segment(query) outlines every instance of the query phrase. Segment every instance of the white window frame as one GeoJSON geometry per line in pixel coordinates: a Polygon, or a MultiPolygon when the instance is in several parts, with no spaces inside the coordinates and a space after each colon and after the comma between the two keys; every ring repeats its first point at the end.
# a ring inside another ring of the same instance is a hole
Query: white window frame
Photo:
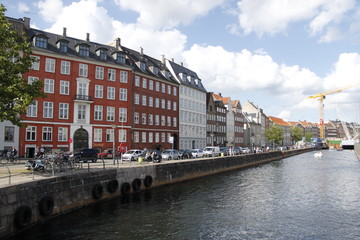
{"type": "Polygon", "coordinates": [[[87,108],[86,105],[82,104],[79,104],[77,107],[77,116],[78,120],[86,120],[86,112],[87,108]]]}
{"type": "Polygon", "coordinates": [[[88,75],[88,65],[86,64],[80,63],[79,66],[79,76],[83,77],[87,77],[88,75]]]}
{"type": "Polygon", "coordinates": [[[126,129],[119,129],[118,140],[118,141],[123,143],[126,142],[127,137],[127,133],[126,129]]]}
{"type": "Polygon", "coordinates": [[[139,124],[139,112],[134,112],[134,122],[135,124],[139,124]]]}
{"type": "Polygon", "coordinates": [[[104,67],[96,66],[96,70],[95,79],[102,80],[104,79],[104,67]]]}
{"type": "Polygon", "coordinates": [[[113,107],[107,106],[107,115],[106,120],[112,122],[116,121],[115,120],[115,107],[113,107]]]}
{"type": "Polygon", "coordinates": [[[120,82],[123,83],[128,83],[128,72],[126,71],[120,71],[120,82]]]}
{"type": "Polygon", "coordinates": [[[142,137],[141,135],[142,141],[142,143],[146,143],[147,141],[147,136],[146,132],[142,132],[142,137]]]}
{"type": "Polygon", "coordinates": [[[43,118],[53,118],[53,102],[44,101],[43,104],[43,118]]]}
{"type": "Polygon", "coordinates": [[[97,121],[102,121],[103,119],[103,106],[101,105],[95,105],[94,108],[94,120],[97,121]]]}
{"type": "Polygon", "coordinates": [[[32,70],[39,70],[40,68],[40,57],[38,56],[32,56],[34,55],[30,56],[36,59],[36,60],[32,62],[32,64],[30,68],[32,70]]]}
{"type": "Polygon", "coordinates": [[[106,142],[114,142],[114,137],[115,129],[106,129],[106,142]]]}
{"type": "Polygon", "coordinates": [[[46,58],[45,72],[50,72],[54,73],[55,72],[55,68],[56,60],[51,58],[46,58]]]}
{"type": "Polygon", "coordinates": [[[67,103],[59,103],[59,119],[68,119],[69,117],[69,104],[67,103]]]}
{"type": "Polygon", "coordinates": [[[120,88],[119,91],[119,100],[122,101],[127,101],[127,89],[125,88],[120,88]]]}
{"type": "Polygon", "coordinates": [[[28,126],[26,129],[26,141],[36,141],[37,135],[37,127],[35,126],[28,126]]]}
{"type": "Polygon", "coordinates": [[[102,129],[100,128],[94,128],[94,142],[102,142],[102,129]]]}
{"type": "Polygon", "coordinates": [[[95,95],[94,93],[95,98],[103,98],[103,85],[95,85],[95,95]]]}
{"type": "Polygon", "coordinates": [[[61,69],[60,73],[66,75],[70,75],[70,63],[71,62],[67,61],[62,60],[61,63],[61,69]]]}
{"type": "Polygon", "coordinates": [[[107,89],[107,99],[111,100],[115,100],[115,87],[108,86],[107,89]]]}
{"type": "Polygon", "coordinates": [[[151,96],[149,96],[148,106],[151,107],[153,107],[153,97],[151,96]]]}
{"type": "Polygon", "coordinates": [[[28,106],[26,116],[29,117],[37,117],[38,101],[36,100],[34,101],[33,102],[33,103],[28,106]]]}
{"type": "Polygon", "coordinates": [[[44,80],[44,93],[54,93],[54,84],[55,80],[54,79],[50,79],[46,78],[44,80]]]}
{"type": "Polygon", "coordinates": [[[42,141],[48,141],[46,142],[52,141],[52,136],[53,130],[52,132],[52,127],[44,126],[42,128],[42,141]]]}
{"type": "Polygon", "coordinates": [[[108,81],[115,81],[116,79],[116,70],[114,69],[109,68],[108,71],[108,81]]]}
{"type": "Polygon", "coordinates": [[[58,141],[61,142],[67,142],[68,140],[68,128],[66,127],[59,127],[58,130],[58,141]]]}
{"type": "Polygon", "coordinates": [[[139,105],[139,101],[140,97],[139,94],[134,94],[134,104],[139,105]]]}
{"type": "Polygon", "coordinates": [[[69,95],[70,82],[69,81],[61,80],[60,81],[60,92],[58,92],[62,95],[69,95]]]}
{"type": "Polygon", "coordinates": [[[146,95],[142,95],[142,106],[147,106],[147,96],[146,95]]]}
{"type": "Polygon", "coordinates": [[[146,78],[142,78],[142,88],[147,89],[147,79],[146,78]]]}
{"type": "Polygon", "coordinates": [[[119,122],[123,122],[121,123],[127,122],[127,108],[119,108],[119,122]]]}
{"type": "Polygon", "coordinates": [[[140,86],[140,77],[139,76],[135,76],[135,86],[138,87],[140,86]]]}
{"type": "Polygon", "coordinates": [[[142,113],[142,124],[145,125],[147,124],[147,114],[146,113],[142,113]]]}
{"type": "Polygon", "coordinates": [[[135,131],[134,134],[134,141],[135,143],[139,143],[139,132],[135,131]]]}
{"type": "Polygon", "coordinates": [[[149,90],[153,90],[154,86],[153,80],[149,80],[149,90]]]}

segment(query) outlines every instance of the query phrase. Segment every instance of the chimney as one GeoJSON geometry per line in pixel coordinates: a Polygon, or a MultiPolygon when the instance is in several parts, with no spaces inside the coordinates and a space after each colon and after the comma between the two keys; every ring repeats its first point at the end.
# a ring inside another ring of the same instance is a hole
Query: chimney
{"type": "Polygon", "coordinates": [[[143,49],[144,48],[140,47],[140,54],[143,55],[143,49]]]}
{"type": "Polygon", "coordinates": [[[183,62],[180,62],[180,65],[183,66],[183,62]]]}
{"type": "Polygon", "coordinates": [[[66,37],[66,33],[67,29],[66,27],[63,27],[63,36],[66,37]]]}
{"type": "Polygon", "coordinates": [[[23,18],[25,28],[28,28],[26,29],[30,28],[30,18],[26,17],[23,18]]]}
{"type": "Polygon", "coordinates": [[[86,41],[88,41],[89,43],[90,39],[90,34],[88,32],[86,35],[86,41]]]}
{"type": "Polygon", "coordinates": [[[119,49],[120,49],[121,45],[121,39],[120,38],[116,38],[116,48],[119,49]]]}
{"type": "Polygon", "coordinates": [[[165,55],[163,53],[161,56],[161,60],[162,64],[165,64],[165,55]]]}

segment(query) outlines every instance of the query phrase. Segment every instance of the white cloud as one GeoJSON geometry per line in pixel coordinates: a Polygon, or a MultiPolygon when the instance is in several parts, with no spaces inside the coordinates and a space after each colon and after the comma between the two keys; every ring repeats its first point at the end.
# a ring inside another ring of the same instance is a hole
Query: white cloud
{"type": "Polygon", "coordinates": [[[24,3],[20,2],[22,3],[18,3],[18,11],[22,13],[28,12],[30,10],[28,6],[24,3]]]}
{"type": "Polygon", "coordinates": [[[284,110],[285,111],[281,111],[277,116],[277,117],[282,119],[286,121],[292,121],[291,116],[292,115],[290,111],[284,110]]]}
{"type": "Polygon", "coordinates": [[[62,0],[46,0],[42,1],[39,1],[37,4],[38,8],[40,9],[40,13],[45,21],[50,22],[55,22],[57,18],[61,13],[63,8],[63,4],[62,0]]]}
{"type": "MultiPolygon", "coordinates": [[[[348,14],[355,8],[356,2],[355,0],[320,0],[306,1],[290,0],[286,1],[280,0],[274,0],[270,1],[266,0],[241,0],[238,2],[239,14],[239,24],[245,34],[249,34],[253,32],[260,36],[267,34],[273,35],[279,33],[285,33],[291,23],[301,22],[308,23],[309,34],[312,36],[316,35],[320,35],[320,42],[328,42],[339,39],[339,35],[340,31],[336,31],[335,27],[343,21],[345,14],[348,14]]],[[[231,30],[236,29],[232,26],[231,30]]]]}
{"type": "Polygon", "coordinates": [[[127,10],[132,10],[139,13],[139,16],[137,20],[139,24],[149,27],[158,29],[159,28],[163,28],[167,29],[175,27],[181,24],[187,25],[188,24],[198,17],[205,16],[212,9],[217,6],[221,5],[225,0],[184,0],[180,1],[158,0],[139,0],[135,1],[127,0],[114,0],[122,9],[127,10]]]}

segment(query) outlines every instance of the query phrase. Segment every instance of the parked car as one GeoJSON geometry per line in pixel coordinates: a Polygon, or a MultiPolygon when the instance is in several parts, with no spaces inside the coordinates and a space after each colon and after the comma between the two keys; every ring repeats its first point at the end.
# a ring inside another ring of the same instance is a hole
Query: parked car
{"type": "Polygon", "coordinates": [[[204,156],[204,153],[202,149],[192,149],[191,152],[193,157],[196,158],[200,158],[204,156]]]}
{"type": "MultiPolygon", "coordinates": [[[[99,153],[98,154],[98,158],[101,159],[112,159],[113,157],[112,150],[106,150],[106,151],[99,153]]],[[[120,158],[120,152],[116,151],[115,152],[115,158],[120,158]]]]}
{"type": "Polygon", "coordinates": [[[243,154],[247,154],[250,153],[250,149],[247,147],[243,148],[242,147],[242,152],[243,154]]]}
{"type": "Polygon", "coordinates": [[[221,147],[220,150],[220,155],[222,152],[223,156],[225,156],[229,155],[229,148],[227,147],[221,147]]]}
{"type": "Polygon", "coordinates": [[[145,150],[142,155],[144,159],[144,161],[155,162],[161,162],[162,158],[161,156],[161,152],[157,150],[145,150]]]}
{"type": "Polygon", "coordinates": [[[143,150],[136,149],[132,149],[127,151],[121,156],[121,160],[137,161],[140,156],[142,157],[143,155],[143,150]]]}
{"type": "Polygon", "coordinates": [[[98,151],[95,149],[81,149],[80,151],[76,151],[75,153],[70,156],[70,158],[74,159],[77,162],[83,161],[85,162],[89,161],[96,162],[98,158],[98,151]]]}
{"type": "Polygon", "coordinates": [[[203,150],[204,157],[205,156],[211,156],[215,157],[220,156],[220,148],[217,146],[208,146],[210,147],[205,147],[203,150]]]}
{"type": "Polygon", "coordinates": [[[191,159],[192,157],[192,152],[190,150],[186,149],[185,150],[181,150],[179,151],[181,155],[181,159],[191,159]]]}
{"type": "Polygon", "coordinates": [[[240,147],[233,147],[231,150],[231,154],[234,155],[238,155],[242,154],[242,148],[240,147]]]}
{"type": "Polygon", "coordinates": [[[167,149],[165,150],[161,153],[162,159],[173,160],[180,159],[181,157],[181,155],[179,151],[175,149],[167,149]]]}

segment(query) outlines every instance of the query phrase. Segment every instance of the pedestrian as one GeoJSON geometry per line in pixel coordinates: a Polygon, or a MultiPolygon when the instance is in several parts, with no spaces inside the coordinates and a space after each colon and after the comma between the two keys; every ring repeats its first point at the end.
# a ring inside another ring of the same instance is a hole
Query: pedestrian
{"type": "Polygon", "coordinates": [[[17,151],[15,147],[16,146],[12,146],[11,155],[11,157],[15,157],[17,155],[17,151]]]}
{"type": "Polygon", "coordinates": [[[39,146],[36,146],[35,151],[35,157],[39,157],[40,153],[40,151],[39,146]]]}

